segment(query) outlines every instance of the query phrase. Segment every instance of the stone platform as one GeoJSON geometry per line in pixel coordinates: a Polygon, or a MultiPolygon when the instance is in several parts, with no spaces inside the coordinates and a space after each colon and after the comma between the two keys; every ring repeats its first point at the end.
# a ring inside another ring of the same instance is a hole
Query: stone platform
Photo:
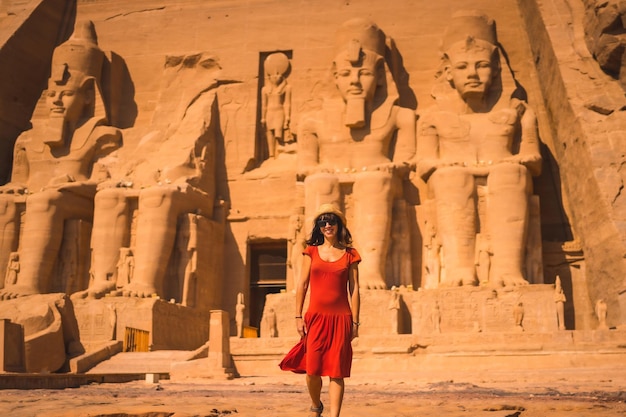
{"type": "MultiPolygon", "coordinates": [[[[525,331],[539,333],[549,333],[558,330],[556,307],[554,300],[554,285],[542,284],[498,288],[466,286],[414,291],[406,288],[390,290],[373,290],[361,289],[360,336],[368,336],[406,334],[456,333],[513,332],[525,331]],[[521,327],[516,324],[516,308],[523,308],[521,327]]],[[[270,332],[267,323],[267,316],[270,308],[276,316],[276,329],[278,337],[297,336],[293,317],[295,310],[295,292],[267,295],[260,335],[261,338],[269,337],[270,332]]]]}
{"type": "Polygon", "coordinates": [[[193,350],[203,345],[209,339],[209,312],[204,312],[156,298],[105,297],[97,300],[92,299],[74,300],[74,309],[80,333],[80,339],[88,352],[92,346],[99,346],[113,340],[123,340],[128,329],[138,330],[148,333],[148,350],[193,350]]]}

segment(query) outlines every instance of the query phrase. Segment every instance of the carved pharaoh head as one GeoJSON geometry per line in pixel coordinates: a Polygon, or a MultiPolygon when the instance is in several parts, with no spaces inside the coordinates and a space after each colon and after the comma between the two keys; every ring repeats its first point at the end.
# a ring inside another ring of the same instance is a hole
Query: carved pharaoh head
{"type": "Polygon", "coordinates": [[[465,99],[474,96],[484,97],[491,89],[495,82],[499,79],[501,68],[495,22],[487,16],[477,11],[460,11],[453,16],[443,38],[442,47],[444,66],[444,72],[447,80],[458,92],[465,99]]]}
{"type": "MultiPolygon", "coordinates": [[[[356,18],[345,22],[339,29],[336,36],[335,53],[332,70],[336,85],[341,96],[349,104],[353,101],[362,103],[361,107],[373,101],[378,87],[382,86],[385,81],[385,70],[384,59],[386,44],[386,37],[376,24],[365,19],[356,18]]],[[[352,127],[360,127],[364,125],[365,115],[355,111],[352,117],[348,111],[346,125],[352,127]]]]}
{"type": "MultiPolygon", "coordinates": [[[[51,122],[58,120],[59,130],[65,130],[68,126],[73,129],[83,120],[97,115],[103,117],[105,116],[104,104],[100,92],[100,82],[105,55],[103,51],[98,47],[95,29],[92,21],[78,22],[70,39],[55,49],[52,59],[51,74],[48,83],[46,102],[51,122]]],[[[64,133],[50,138],[45,142],[52,146],[62,144],[64,133]]]]}

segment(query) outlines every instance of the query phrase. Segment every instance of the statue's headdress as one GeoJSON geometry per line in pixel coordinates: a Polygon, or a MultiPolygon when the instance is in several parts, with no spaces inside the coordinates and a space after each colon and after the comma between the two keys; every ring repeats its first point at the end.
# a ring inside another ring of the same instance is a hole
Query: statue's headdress
{"type": "Polygon", "coordinates": [[[377,88],[374,101],[377,111],[372,113],[370,123],[372,129],[380,126],[386,122],[392,107],[397,101],[398,93],[396,85],[386,60],[387,54],[387,36],[374,22],[363,18],[353,18],[343,23],[336,32],[335,43],[335,65],[337,59],[345,59],[353,65],[363,64],[367,62],[377,64],[382,63],[384,70],[384,75],[380,81],[384,88],[377,88]]]}
{"type": "Polygon", "coordinates": [[[289,58],[285,54],[280,52],[276,52],[271,54],[267,56],[264,62],[264,69],[266,74],[286,74],[290,67],[289,58]]]}
{"type": "Polygon", "coordinates": [[[506,68],[503,72],[500,66],[500,60],[502,52],[496,33],[496,22],[484,13],[474,10],[462,10],[455,13],[452,17],[449,25],[444,33],[441,45],[442,61],[437,76],[441,82],[434,85],[432,92],[433,97],[440,101],[446,97],[448,93],[452,93],[451,87],[443,75],[448,62],[448,52],[455,50],[466,50],[476,47],[485,48],[495,51],[498,69],[495,75],[494,83],[492,87],[492,97],[493,105],[500,103],[507,106],[510,99],[519,94],[517,84],[507,62],[505,61],[506,68]],[[500,98],[507,98],[501,102],[500,98]]]}
{"type": "Polygon", "coordinates": [[[482,41],[494,46],[498,45],[496,30],[496,25],[494,20],[481,12],[473,10],[465,10],[455,13],[452,17],[450,23],[444,34],[441,49],[446,52],[452,45],[461,42],[466,42],[469,40],[482,41]]]}
{"type": "Polygon", "coordinates": [[[374,23],[368,20],[361,18],[355,18],[347,21],[341,25],[336,34],[335,51],[335,55],[341,53],[345,53],[348,60],[354,63],[361,59],[361,51],[368,51],[373,52],[381,57],[385,57],[386,37],[382,30],[374,23]]]}
{"type": "Polygon", "coordinates": [[[53,52],[50,80],[58,85],[64,85],[72,78],[78,79],[81,83],[87,78],[93,78],[95,83],[95,88],[96,100],[94,114],[104,116],[106,112],[101,92],[101,87],[102,75],[104,64],[106,58],[104,53],[99,47],[97,41],[97,36],[93,22],[89,21],[83,21],[76,24],[73,34],[67,41],[57,47],[53,52]]]}

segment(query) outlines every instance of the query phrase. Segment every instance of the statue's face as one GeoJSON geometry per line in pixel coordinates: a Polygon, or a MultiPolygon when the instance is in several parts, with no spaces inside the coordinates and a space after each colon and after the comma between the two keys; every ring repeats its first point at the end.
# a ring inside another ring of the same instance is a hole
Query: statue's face
{"type": "Polygon", "coordinates": [[[363,98],[367,100],[373,99],[377,86],[377,82],[379,75],[379,67],[378,62],[372,59],[366,59],[361,62],[354,64],[345,59],[337,59],[335,62],[335,69],[334,76],[336,85],[343,98],[347,101],[353,98],[363,98]]]}
{"type": "Polygon", "coordinates": [[[468,50],[454,50],[447,53],[449,60],[449,65],[446,69],[446,76],[453,86],[463,98],[467,98],[472,95],[483,97],[488,93],[495,75],[495,70],[492,61],[493,56],[490,50],[483,48],[473,48],[468,50]]]}
{"type": "Polygon", "coordinates": [[[278,73],[269,74],[268,78],[273,85],[279,85],[283,80],[283,76],[282,74],[277,72],[278,73]]]}
{"type": "Polygon", "coordinates": [[[50,118],[62,118],[69,121],[77,121],[82,116],[87,100],[87,96],[84,90],[77,82],[70,79],[65,85],[60,85],[54,82],[50,82],[47,95],[46,102],[49,112],[50,118]]]}

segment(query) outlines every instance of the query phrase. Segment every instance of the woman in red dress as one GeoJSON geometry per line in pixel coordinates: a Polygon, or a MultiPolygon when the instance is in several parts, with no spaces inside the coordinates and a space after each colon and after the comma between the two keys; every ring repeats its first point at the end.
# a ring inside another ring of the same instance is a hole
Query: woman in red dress
{"type": "Polygon", "coordinates": [[[350,376],[352,357],[351,339],[358,337],[360,302],[358,264],[361,260],[360,255],[351,245],[352,237],[346,226],[345,217],[337,207],[331,204],[324,204],[318,210],[311,235],[304,253],[301,276],[296,288],[296,312],[295,316],[297,329],[302,339],[299,345],[290,352],[281,363],[281,369],[305,373],[308,390],[312,401],[311,417],[320,417],[324,408],[320,398],[322,386],[322,376],[329,376],[330,417],[339,417],[344,393],[344,378],[350,376]],[[307,314],[302,315],[306,294],[310,287],[311,292],[307,314]]]}

